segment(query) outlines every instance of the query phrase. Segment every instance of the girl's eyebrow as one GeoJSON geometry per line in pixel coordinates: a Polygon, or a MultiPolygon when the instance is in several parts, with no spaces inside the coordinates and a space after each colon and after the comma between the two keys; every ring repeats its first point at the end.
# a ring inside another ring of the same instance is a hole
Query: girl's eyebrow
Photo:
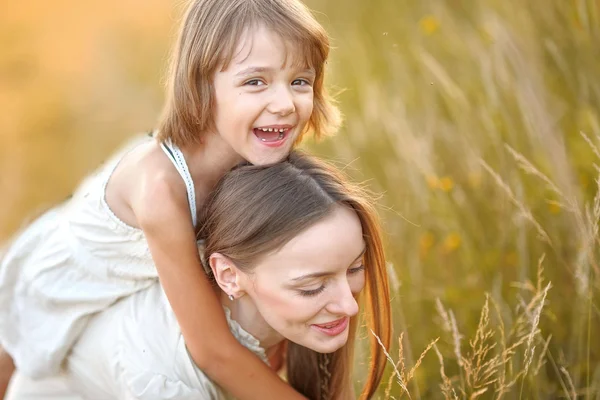
{"type": "MultiPolygon", "coordinates": [[[[250,75],[257,73],[270,73],[274,72],[274,69],[270,67],[264,67],[252,66],[244,69],[240,71],[235,74],[236,77],[240,77],[250,75]]],[[[307,68],[299,72],[311,75],[312,77],[316,76],[315,70],[311,68],[307,68]]]]}
{"type": "Polygon", "coordinates": [[[239,72],[235,74],[236,77],[250,75],[256,73],[272,72],[274,68],[266,67],[260,67],[252,66],[247,68],[246,68],[239,72]]]}
{"type": "MultiPolygon", "coordinates": [[[[334,275],[334,273],[332,272],[315,272],[317,273],[312,273],[304,275],[294,278],[291,279],[292,282],[296,282],[312,278],[318,278],[326,276],[334,275]]],[[[358,260],[363,257],[366,251],[366,246],[357,257],[349,264],[352,265],[358,260]]]]}

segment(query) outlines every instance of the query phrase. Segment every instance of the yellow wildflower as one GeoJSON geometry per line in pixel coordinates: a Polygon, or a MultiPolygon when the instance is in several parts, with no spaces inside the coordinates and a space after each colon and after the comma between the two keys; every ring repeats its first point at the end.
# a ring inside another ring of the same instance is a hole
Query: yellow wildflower
{"type": "Polygon", "coordinates": [[[448,192],[452,190],[454,186],[454,182],[453,181],[450,177],[447,176],[440,179],[439,184],[440,189],[444,191],[444,192],[448,192]]]}
{"type": "Polygon", "coordinates": [[[450,253],[454,251],[460,247],[462,241],[460,235],[456,232],[452,232],[446,236],[443,243],[443,247],[446,253],[450,253]]]}
{"type": "Polygon", "coordinates": [[[556,214],[560,213],[561,209],[561,207],[559,203],[554,201],[548,201],[548,209],[551,214],[556,214]]]}
{"type": "Polygon", "coordinates": [[[420,28],[423,34],[427,35],[431,35],[436,32],[439,28],[440,23],[438,19],[434,16],[433,15],[429,15],[424,17],[419,21],[420,28]]]}

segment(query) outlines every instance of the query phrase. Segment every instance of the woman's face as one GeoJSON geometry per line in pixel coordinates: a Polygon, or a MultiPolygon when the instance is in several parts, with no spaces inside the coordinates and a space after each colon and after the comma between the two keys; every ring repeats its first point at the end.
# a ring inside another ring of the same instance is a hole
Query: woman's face
{"type": "Polygon", "coordinates": [[[330,353],[342,347],[348,340],[349,318],[357,314],[359,310],[355,297],[364,288],[365,278],[363,259],[365,247],[360,221],[355,211],[343,206],[336,206],[333,212],[325,218],[301,233],[277,251],[263,258],[248,275],[244,274],[240,281],[242,288],[253,301],[257,309],[268,325],[286,339],[321,353],[330,353]]]}

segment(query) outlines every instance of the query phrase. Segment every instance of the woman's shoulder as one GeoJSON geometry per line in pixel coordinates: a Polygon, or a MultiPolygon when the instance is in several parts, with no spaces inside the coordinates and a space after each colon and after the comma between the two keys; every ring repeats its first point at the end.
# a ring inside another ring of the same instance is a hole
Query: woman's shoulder
{"type": "Polygon", "coordinates": [[[221,391],[202,371],[197,368],[190,357],[176,319],[161,286],[157,283],[128,300],[122,312],[121,320],[119,352],[120,378],[125,389],[137,399],[220,399],[221,391]]]}
{"type": "MultiPolygon", "coordinates": [[[[93,380],[104,382],[106,387],[115,392],[115,398],[134,398],[142,400],[179,399],[221,399],[221,391],[193,363],[187,352],[178,324],[160,284],[156,283],[151,286],[121,300],[111,307],[93,318],[79,340],[75,345],[68,360],[69,371],[71,376],[81,380],[94,376],[93,380]]],[[[80,387],[92,386],[80,381],[80,387]]]]}

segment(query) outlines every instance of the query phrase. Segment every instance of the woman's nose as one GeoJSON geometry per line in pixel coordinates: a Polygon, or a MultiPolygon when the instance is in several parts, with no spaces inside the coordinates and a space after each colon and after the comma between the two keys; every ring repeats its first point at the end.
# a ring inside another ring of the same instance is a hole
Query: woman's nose
{"type": "Polygon", "coordinates": [[[351,290],[350,286],[347,281],[342,284],[341,283],[339,289],[334,293],[330,303],[330,307],[328,307],[328,311],[335,314],[347,316],[351,317],[356,315],[359,311],[359,307],[357,302],[351,290]]]}

